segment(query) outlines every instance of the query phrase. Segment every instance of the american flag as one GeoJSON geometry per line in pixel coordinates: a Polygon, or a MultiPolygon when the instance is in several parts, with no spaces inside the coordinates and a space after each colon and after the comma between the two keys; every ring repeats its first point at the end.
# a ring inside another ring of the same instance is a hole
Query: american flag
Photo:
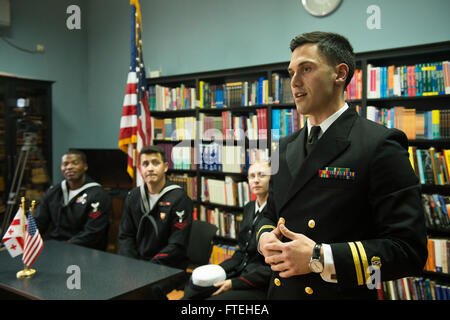
{"type": "Polygon", "coordinates": [[[10,225],[8,229],[4,235],[2,240],[6,249],[13,258],[23,253],[24,243],[24,229],[25,223],[22,208],[19,208],[10,225]]]}
{"type": "MultiPolygon", "coordinates": [[[[130,0],[131,10],[131,61],[127,81],[126,92],[124,98],[119,137],[119,148],[128,155],[127,171],[131,178],[135,178],[134,169],[134,164],[142,147],[151,144],[151,121],[148,103],[148,92],[146,82],[145,68],[143,59],[141,33],[142,35],[142,25],[140,7],[138,0],[130,0]]],[[[136,178],[138,186],[141,183],[139,173],[136,178]]],[[[140,163],[137,163],[138,168],[140,163]]]]}
{"type": "Polygon", "coordinates": [[[26,231],[25,232],[25,240],[22,259],[23,262],[26,266],[31,267],[41,252],[43,247],[43,241],[41,236],[36,226],[35,221],[30,211],[28,215],[26,231]]]}

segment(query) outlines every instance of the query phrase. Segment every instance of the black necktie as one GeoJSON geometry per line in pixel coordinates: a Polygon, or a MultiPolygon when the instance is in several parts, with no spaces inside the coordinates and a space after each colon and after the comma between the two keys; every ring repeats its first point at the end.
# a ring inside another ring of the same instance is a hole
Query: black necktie
{"type": "Polygon", "coordinates": [[[307,155],[311,153],[311,152],[315,146],[318,139],[319,134],[321,129],[320,126],[312,126],[307,140],[306,147],[306,151],[307,155]]]}
{"type": "Polygon", "coordinates": [[[255,223],[259,216],[261,212],[261,210],[258,210],[255,214],[252,224],[252,225],[255,224],[255,223]]]}

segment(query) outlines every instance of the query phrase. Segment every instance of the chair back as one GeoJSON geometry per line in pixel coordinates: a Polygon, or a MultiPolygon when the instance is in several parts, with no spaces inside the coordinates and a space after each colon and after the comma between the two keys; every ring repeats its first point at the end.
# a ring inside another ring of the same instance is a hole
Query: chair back
{"type": "Polygon", "coordinates": [[[213,243],[213,239],[216,234],[218,228],[214,225],[207,222],[198,220],[194,220],[191,229],[189,242],[187,250],[187,254],[189,261],[189,265],[201,265],[208,264],[212,249],[213,243]]]}

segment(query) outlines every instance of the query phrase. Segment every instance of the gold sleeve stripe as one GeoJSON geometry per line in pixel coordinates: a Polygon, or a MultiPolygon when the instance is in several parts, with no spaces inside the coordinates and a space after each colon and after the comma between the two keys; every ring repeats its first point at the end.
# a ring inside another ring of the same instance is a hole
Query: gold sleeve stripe
{"type": "Polygon", "coordinates": [[[258,231],[256,235],[256,241],[258,241],[259,235],[262,230],[267,228],[272,229],[272,230],[276,228],[275,226],[271,225],[263,225],[258,231]]]}
{"type": "Polygon", "coordinates": [[[356,274],[358,285],[362,285],[364,284],[363,279],[361,267],[361,265],[357,249],[354,243],[353,242],[349,242],[348,244],[350,248],[352,254],[356,272],[356,274]]]}
{"type": "Polygon", "coordinates": [[[364,248],[361,242],[360,241],[356,241],[358,242],[355,242],[357,247],[359,251],[360,256],[362,261],[363,267],[363,272],[365,276],[365,282],[366,284],[368,280],[369,282],[370,274],[368,268],[368,262],[366,253],[364,248]]]}

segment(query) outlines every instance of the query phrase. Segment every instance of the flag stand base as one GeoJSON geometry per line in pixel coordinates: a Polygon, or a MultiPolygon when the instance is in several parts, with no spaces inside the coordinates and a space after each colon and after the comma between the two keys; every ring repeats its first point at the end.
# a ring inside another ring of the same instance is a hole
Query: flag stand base
{"type": "Polygon", "coordinates": [[[33,276],[36,272],[36,270],[35,269],[25,268],[25,269],[18,272],[17,271],[16,277],[19,279],[29,278],[33,277],[33,276]]]}

